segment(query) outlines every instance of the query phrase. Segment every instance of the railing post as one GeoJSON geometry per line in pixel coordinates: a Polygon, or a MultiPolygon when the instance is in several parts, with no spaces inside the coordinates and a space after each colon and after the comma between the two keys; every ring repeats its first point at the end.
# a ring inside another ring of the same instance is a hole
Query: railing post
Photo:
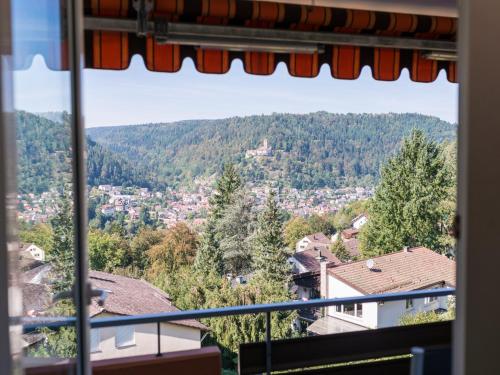
{"type": "Polygon", "coordinates": [[[269,311],[267,312],[266,313],[266,374],[269,375],[271,374],[272,363],[271,342],[271,312],[269,311]]]}
{"type": "Polygon", "coordinates": [[[157,355],[158,357],[162,356],[161,349],[161,322],[158,321],[157,324],[157,342],[158,350],[157,355]]]}

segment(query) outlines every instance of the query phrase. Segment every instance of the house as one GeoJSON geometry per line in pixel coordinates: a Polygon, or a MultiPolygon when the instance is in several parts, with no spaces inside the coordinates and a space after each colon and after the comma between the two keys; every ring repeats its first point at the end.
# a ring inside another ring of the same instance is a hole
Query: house
{"type": "MultiPolygon", "coordinates": [[[[93,318],[174,312],[179,310],[172,303],[167,294],[145,281],[98,271],[89,271],[89,280],[94,288],[106,291],[106,298],[102,307],[94,299],[89,309],[90,314],[93,318]]],[[[94,360],[133,356],[157,353],[157,323],[150,323],[126,326],[98,328],[91,329],[91,359],[94,360]]],[[[171,323],[161,323],[161,351],[168,352],[201,348],[202,335],[210,330],[205,326],[196,320],[185,320],[171,323]]]]}
{"type": "Polygon", "coordinates": [[[112,216],[115,212],[115,207],[112,205],[103,205],[101,208],[101,213],[106,216],[112,216]]]}
{"type": "Polygon", "coordinates": [[[272,156],[272,149],[268,144],[268,140],[264,138],[262,146],[256,149],[247,150],[245,156],[247,158],[260,156],[269,157],[267,156],[272,156]]]}
{"type": "Polygon", "coordinates": [[[319,293],[319,278],[320,266],[322,262],[332,265],[338,265],[342,263],[330,250],[329,245],[320,245],[310,244],[303,250],[295,253],[288,260],[292,266],[293,278],[295,286],[294,290],[299,299],[309,299],[317,297],[319,293]]]}
{"type": "MultiPolygon", "coordinates": [[[[328,268],[323,264],[320,272],[321,295],[327,298],[339,298],[447,287],[455,287],[455,262],[446,257],[424,247],[418,247],[380,256],[373,259],[347,263],[334,267],[328,268]]],[[[308,331],[315,334],[322,334],[388,327],[398,325],[402,315],[428,311],[445,311],[448,307],[448,297],[436,297],[434,298],[414,299],[381,303],[367,303],[327,307],[326,315],[309,326],[308,331]]]]}
{"type": "Polygon", "coordinates": [[[45,261],[45,252],[43,249],[32,243],[28,244],[21,244],[21,253],[28,254],[34,259],[40,261],[45,261]]]}
{"type": "Polygon", "coordinates": [[[366,224],[368,220],[368,216],[367,215],[363,213],[354,218],[351,222],[351,227],[358,230],[364,225],[366,224]]]}
{"type": "Polygon", "coordinates": [[[327,236],[320,232],[309,235],[307,236],[306,236],[297,242],[296,247],[296,252],[304,251],[309,245],[319,245],[323,246],[326,245],[330,246],[331,245],[331,241],[330,240],[327,236]]]}

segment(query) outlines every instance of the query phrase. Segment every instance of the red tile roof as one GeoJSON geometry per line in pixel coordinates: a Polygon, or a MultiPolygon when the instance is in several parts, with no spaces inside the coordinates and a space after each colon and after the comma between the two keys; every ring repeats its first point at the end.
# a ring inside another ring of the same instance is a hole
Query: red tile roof
{"type": "MultiPolygon", "coordinates": [[[[143,280],[96,271],[89,271],[89,278],[93,288],[102,289],[107,291],[107,296],[104,306],[100,307],[94,299],[89,309],[91,317],[103,313],[122,315],[134,315],[173,312],[179,311],[179,309],[173,305],[169,297],[166,293],[143,280]]],[[[195,320],[183,320],[170,323],[173,324],[182,325],[200,329],[205,331],[209,330],[206,326],[195,320]]]]}
{"type": "Polygon", "coordinates": [[[357,257],[360,255],[359,244],[359,240],[356,238],[352,238],[344,241],[344,245],[346,249],[352,257],[357,257]]]}
{"type": "Polygon", "coordinates": [[[396,292],[422,289],[436,284],[443,283],[448,286],[455,286],[455,262],[442,255],[423,247],[418,247],[372,258],[374,262],[374,266],[371,271],[366,264],[366,260],[343,264],[328,269],[329,274],[364,294],[376,294],[388,292],[396,292]]]}
{"type": "Polygon", "coordinates": [[[346,239],[349,239],[354,238],[359,234],[359,230],[358,229],[350,228],[348,229],[346,229],[341,232],[341,236],[346,239]]]}

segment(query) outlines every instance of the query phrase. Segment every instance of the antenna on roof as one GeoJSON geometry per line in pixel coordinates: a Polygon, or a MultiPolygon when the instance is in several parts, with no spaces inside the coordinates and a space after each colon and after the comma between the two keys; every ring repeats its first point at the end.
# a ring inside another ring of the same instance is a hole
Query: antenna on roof
{"type": "Polygon", "coordinates": [[[373,259],[369,259],[366,261],[366,265],[368,269],[372,270],[375,265],[375,263],[373,259]]]}

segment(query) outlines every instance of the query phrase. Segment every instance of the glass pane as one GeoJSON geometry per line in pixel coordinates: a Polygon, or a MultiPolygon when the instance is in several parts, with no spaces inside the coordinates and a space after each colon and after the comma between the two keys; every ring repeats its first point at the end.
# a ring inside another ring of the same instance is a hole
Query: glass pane
{"type": "MultiPolygon", "coordinates": [[[[55,0],[17,0],[12,2],[14,53],[15,66],[14,79],[14,99],[17,137],[18,171],[18,198],[17,212],[19,231],[19,269],[23,284],[23,315],[30,321],[70,318],[75,317],[75,307],[69,293],[74,285],[74,238],[72,192],[71,117],[71,98],[70,75],[68,70],[67,5],[65,1],[55,0]]],[[[23,342],[26,367],[41,362],[49,364],[56,358],[72,358],[76,356],[76,335],[73,327],[64,327],[56,330],[40,329],[23,334],[23,342]]]]}

